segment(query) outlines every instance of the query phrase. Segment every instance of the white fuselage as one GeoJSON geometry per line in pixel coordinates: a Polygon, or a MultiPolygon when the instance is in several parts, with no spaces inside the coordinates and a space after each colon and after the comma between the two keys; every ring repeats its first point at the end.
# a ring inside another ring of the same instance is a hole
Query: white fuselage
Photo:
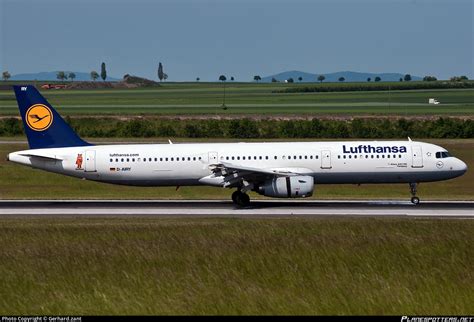
{"type": "Polygon", "coordinates": [[[447,152],[444,148],[431,144],[412,141],[357,141],[327,142],[252,143],[152,144],[128,145],[105,145],[29,150],[9,153],[8,160],[48,171],[85,179],[123,185],[156,186],[210,185],[223,187],[223,177],[212,177],[211,166],[224,162],[232,165],[284,172],[286,170],[312,176],[315,184],[346,183],[403,183],[436,181],[450,179],[461,175],[468,169],[464,162],[454,157],[448,156],[441,157],[441,152],[447,152]]]}

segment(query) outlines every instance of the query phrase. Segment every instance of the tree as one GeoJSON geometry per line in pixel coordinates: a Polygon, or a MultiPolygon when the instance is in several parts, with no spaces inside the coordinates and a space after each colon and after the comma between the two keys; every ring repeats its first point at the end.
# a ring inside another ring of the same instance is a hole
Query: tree
{"type": "Polygon", "coordinates": [[[377,77],[376,76],[374,80],[376,81],[374,82],[380,82],[381,80],[382,79],[378,76],[377,77]]]}
{"type": "Polygon", "coordinates": [[[301,82],[303,79],[301,76],[297,78],[299,79],[298,80],[301,82]]]}
{"type": "Polygon", "coordinates": [[[345,80],[345,78],[343,77],[339,77],[338,81],[339,79],[339,82],[344,82],[345,80]]]}
{"type": "Polygon", "coordinates": [[[227,79],[225,75],[220,75],[219,78],[219,80],[224,82],[224,81],[228,80],[227,79]]]}
{"type": "Polygon", "coordinates": [[[232,75],[230,79],[232,81],[234,81],[234,77],[232,75]]]}
{"type": "Polygon", "coordinates": [[[370,82],[371,80],[371,78],[369,76],[367,79],[367,82],[370,82]]]}
{"type": "Polygon", "coordinates": [[[286,80],[288,81],[286,82],[290,83],[294,83],[294,79],[292,78],[290,78],[286,80]]]}
{"type": "Polygon", "coordinates": [[[157,74],[160,81],[163,81],[164,77],[164,75],[163,66],[161,62],[159,62],[158,70],[157,74]]]}
{"type": "Polygon", "coordinates": [[[404,81],[411,81],[412,79],[411,75],[410,74],[406,74],[404,77],[404,81]]]}
{"type": "Polygon", "coordinates": [[[317,79],[319,81],[322,83],[325,79],[325,76],[323,75],[319,75],[317,79]]]}
{"type": "Polygon", "coordinates": [[[72,82],[76,77],[76,74],[74,72],[70,72],[68,75],[69,79],[71,79],[72,82]]]}
{"type": "Polygon", "coordinates": [[[463,75],[464,76],[454,76],[450,78],[450,81],[456,82],[467,81],[468,79],[468,77],[463,75]]]}
{"type": "Polygon", "coordinates": [[[2,74],[2,77],[4,81],[7,81],[11,76],[9,72],[8,71],[4,71],[2,74]]]}
{"type": "Polygon", "coordinates": [[[253,80],[259,82],[257,81],[261,80],[261,77],[259,75],[255,75],[253,79],[255,79],[253,80]]]}
{"type": "Polygon", "coordinates": [[[437,78],[433,76],[425,76],[424,78],[423,76],[423,81],[437,81],[437,78]]]}
{"type": "Polygon", "coordinates": [[[94,81],[95,81],[99,78],[99,74],[95,71],[91,71],[90,74],[90,78],[94,81]]]}
{"type": "Polygon", "coordinates": [[[58,72],[57,72],[56,76],[58,80],[64,81],[67,77],[64,71],[60,71],[58,72]]]}
{"type": "Polygon", "coordinates": [[[163,75],[163,79],[166,81],[168,78],[168,76],[165,72],[163,75]]]}
{"type": "Polygon", "coordinates": [[[199,76],[198,78],[197,76],[196,81],[199,82],[200,80],[199,76]]]}
{"type": "Polygon", "coordinates": [[[399,78],[399,81],[402,82],[404,80],[401,78],[399,78]]]}
{"type": "Polygon", "coordinates": [[[105,81],[107,77],[106,66],[104,62],[102,62],[101,67],[101,73],[100,75],[103,80],[104,81],[105,81]]]}
{"type": "Polygon", "coordinates": [[[272,77],[271,82],[274,83],[279,82],[276,78],[272,77]]]}

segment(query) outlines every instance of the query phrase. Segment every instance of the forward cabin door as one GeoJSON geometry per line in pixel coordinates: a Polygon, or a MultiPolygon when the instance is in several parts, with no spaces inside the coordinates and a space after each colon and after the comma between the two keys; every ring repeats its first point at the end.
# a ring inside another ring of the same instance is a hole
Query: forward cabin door
{"type": "Polygon", "coordinates": [[[423,166],[423,159],[422,150],[421,146],[412,146],[412,167],[415,168],[422,168],[423,166]]]}
{"type": "Polygon", "coordinates": [[[321,153],[321,168],[324,169],[330,169],[332,168],[331,163],[331,151],[329,150],[322,150],[321,153]]]}
{"type": "Polygon", "coordinates": [[[84,168],[85,172],[96,172],[96,151],[94,150],[87,150],[85,153],[85,164],[84,168]]]}
{"type": "Polygon", "coordinates": [[[216,152],[209,152],[209,164],[217,164],[218,162],[218,153],[216,152]]]}

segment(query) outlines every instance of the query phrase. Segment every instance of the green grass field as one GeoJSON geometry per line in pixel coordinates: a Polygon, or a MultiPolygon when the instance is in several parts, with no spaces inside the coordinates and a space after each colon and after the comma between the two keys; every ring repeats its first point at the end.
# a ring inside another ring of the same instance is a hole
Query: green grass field
{"type": "MultiPolygon", "coordinates": [[[[68,90],[43,90],[42,92],[62,115],[133,115],[137,114],[150,115],[188,115],[217,114],[221,116],[241,114],[250,115],[320,115],[324,114],[339,115],[443,115],[472,116],[474,112],[474,89],[436,90],[410,90],[369,92],[301,93],[273,93],[273,91],[291,86],[308,86],[308,84],[278,84],[226,83],[226,104],[229,108],[225,111],[220,108],[223,102],[223,85],[218,83],[169,83],[157,88],[147,89],[68,90]],[[433,97],[441,101],[441,105],[428,105],[428,99],[433,97]]],[[[16,103],[13,92],[2,90],[0,94],[0,115],[18,115],[16,103]]]]}
{"type": "MultiPolygon", "coordinates": [[[[16,143],[0,144],[0,199],[229,199],[232,190],[212,187],[181,187],[178,191],[173,187],[134,187],[118,186],[101,183],[85,181],[22,166],[6,161],[7,153],[28,148],[26,144],[16,143]]],[[[470,170],[460,178],[446,181],[431,183],[424,183],[419,186],[419,195],[422,200],[474,200],[474,192],[474,138],[464,140],[423,140],[444,146],[452,153],[466,162],[470,170]]],[[[313,199],[404,199],[409,200],[410,195],[408,185],[402,184],[383,185],[316,185],[315,192],[313,199]]],[[[263,198],[255,193],[251,193],[252,199],[263,198]]],[[[103,143],[108,142],[101,139],[103,143]]]]}
{"type": "Polygon", "coordinates": [[[473,220],[397,218],[245,218],[113,218],[11,218],[1,217],[0,223],[0,311],[6,315],[161,314],[315,314],[474,315],[474,303],[472,259],[474,255],[474,224],[473,220]]]}

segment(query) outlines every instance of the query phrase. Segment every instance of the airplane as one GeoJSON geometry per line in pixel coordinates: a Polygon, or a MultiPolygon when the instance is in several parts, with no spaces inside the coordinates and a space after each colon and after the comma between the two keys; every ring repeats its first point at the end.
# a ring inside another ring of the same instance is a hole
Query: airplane
{"type": "Polygon", "coordinates": [[[235,189],[231,198],[237,206],[244,207],[250,205],[249,190],[264,196],[279,198],[303,198],[312,196],[316,184],[355,184],[408,183],[412,197],[411,202],[416,205],[421,201],[417,195],[417,183],[446,180],[463,175],[467,170],[467,165],[440,146],[411,140],[405,141],[346,141],[251,143],[204,143],[182,144],[157,144],[93,145],[80,138],[33,85],[13,86],[30,149],[10,153],[7,159],[12,162],[51,172],[83,179],[113,184],[139,186],[196,186],[203,185],[235,189]]]}

